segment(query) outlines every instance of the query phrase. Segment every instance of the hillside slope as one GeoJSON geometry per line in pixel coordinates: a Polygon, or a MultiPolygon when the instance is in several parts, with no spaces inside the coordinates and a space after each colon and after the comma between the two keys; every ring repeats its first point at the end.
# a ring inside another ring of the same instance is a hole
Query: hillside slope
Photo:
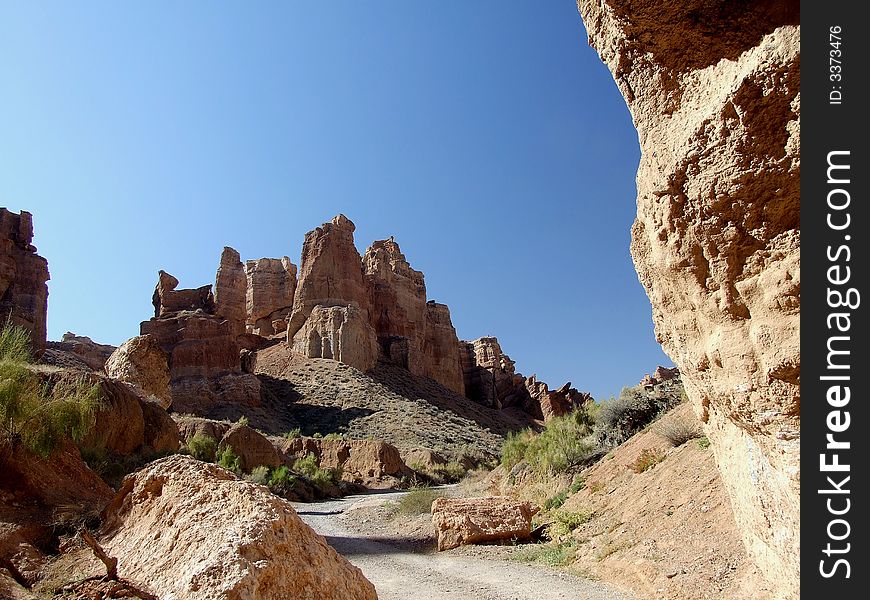
{"type": "MultiPolygon", "coordinates": [[[[351,438],[383,439],[401,449],[424,448],[439,451],[458,459],[466,457],[484,460],[497,457],[506,432],[529,426],[531,422],[519,412],[493,410],[477,404],[429,379],[415,375],[397,366],[383,363],[366,373],[334,360],[308,358],[292,352],[284,343],[257,352],[255,371],[262,385],[264,403],[271,406],[270,412],[283,415],[279,422],[285,427],[299,427],[303,434],[342,432],[351,438]]],[[[260,422],[261,418],[249,415],[252,425],[276,433],[277,422],[260,422]]]]}

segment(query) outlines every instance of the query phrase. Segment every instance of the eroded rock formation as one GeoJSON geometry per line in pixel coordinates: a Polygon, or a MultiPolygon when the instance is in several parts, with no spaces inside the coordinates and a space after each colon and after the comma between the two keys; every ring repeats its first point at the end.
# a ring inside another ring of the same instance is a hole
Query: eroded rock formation
{"type": "Polygon", "coordinates": [[[231,247],[224,247],[217,272],[214,290],[215,314],[227,320],[233,334],[238,336],[245,332],[245,326],[247,318],[247,277],[238,252],[231,247]]]}
{"type": "Polygon", "coordinates": [[[247,325],[249,332],[263,336],[269,336],[279,333],[285,333],[290,314],[292,310],[297,281],[297,269],[287,256],[280,259],[266,258],[247,261],[245,267],[247,280],[246,301],[247,325]]]}
{"type": "Polygon", "coordinates": [[[82,363],[82,367],[96,371],[102,371],[108,358],[115,350],[115,346],[94,342],[90,337],[77,335],[70,332],[65,332],[60,342],[46,341],[47,352],[43,354],[42,361],[49,364],[55,364],[68,362],[73,367],[76,363],[82,363]]]}
{"type": "Polygon", "coordinates": [[[46,324],[48,289],[46,284],[49,279],[48,263],[46,259],[36,254],[36,248],[32,245],[33,233],[32,215],[24,210],[19,214],[12,213],[5,208],[0,208],[0,323],[6,323],[8,318],[12,323],[25,327],[31,334],[32,348],[39,354],[46,348],[46,324]]]}
{"type": "Polygon", "coordinates": [[[470,342],[462,341],[462,363],[465,391],[467,397],[486,406],[499,409],[518,409],[537,419],[547,420],[555,416],[562,416],[594,400],[589,393],[579,391],[571,387],[570,381],[557,390],[550,390],[547,384],[537,380],[536,376],[525,377],[516,371],[514,361],[503,352],[497,338],[488,336],[470,342]]]}
{"type": "Polygon", "coordinates": [[[237,600],[297,598],[301,600],[376,600],[376,591],[360,572],[299,519],[289,502],[274,495],[264,487],[239,479],[220,467],[183,456],[171,456],[151,463],[126,479],[112,503],[105,511],[102,544],[110,555],[119,557],[119,575],[148,586],[166,596],[191,599],[222,598],[237,600]]]}
{"type": "Polygon", "coordinates": [[[642,153],[637,177],[638,215],[632,230],[631,251],[639,276],[651,300],[657,337],[679,369],[687,391],[704,421],[746,543],[762,571],[775,580],[784,597],[797,597],[799,582],[799,474],[800,158],[800,47],[798,2],[712,3],[688,0],[672,3],[580,0],[579,7],[592,45],[610,69],[627,103],[638,133],[642,153]]]}

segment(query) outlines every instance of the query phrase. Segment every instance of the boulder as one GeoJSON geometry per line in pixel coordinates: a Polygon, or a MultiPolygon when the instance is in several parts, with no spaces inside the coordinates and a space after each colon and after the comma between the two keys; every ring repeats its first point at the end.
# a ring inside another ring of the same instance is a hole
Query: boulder
{"type": "Polygon", "coordinates": [[[345,306],[314,306],[303,325],[295,334],[292,339],[293,350],[308,357],[334,359],[363,371],[367,371],[375,366],[377,359],[377,345],[375,333],[366,317],[366,313],[355,304],[345,306]]]}
{"type": "Polygon", "coordinates": [[[217,272],[214,292],[215,314],[227,320],[232,333],[237,336],[245,333],[245,325],[247,318],[246,298],[247,294],[247,277],[238,252],[231,247],[224,247],[217,272]]]}
{"type": "Polygon", "coordinates": [[[264,435],[247,426],[239,424],[233,424],[219,440],[218,448],[229,446],[240,459],[240,466],[243,471],[249,472],[258,466],[266,466],[271,468],[283,465],[285,461],[282,456],[264,435]]]}
{"type": "Polygon", "coordinates": [[[438,534],[438,551],[446,550],[463,545],[481,543],[529,539],[532,528],[532,517],[540,509],[527,501],[520,502],[504,496],[455,499],[451,498],[437,498],[433,503],[431,509],[433,525],[438,534]]]}
{"type": "Polygon", "coordinates": [[[233,426],[230,423],[198,417],[183,416],[175,414],[174,419],[178,428],[180,439],[184,444],[196,435],[205,435],[214,439],[216,443],[220,441],[224,435],[233,426]]]}
{"type": "Polygon", "coordinates": [[[143,433],[143,445],[151,452],[162,454],[179,451],[180,445],[180,434],[177,426],[171,417],[162,406],[145,399],[141,404],[142,413],[144,422],[143,433]]]}
{"type": "Polygon", "coordinates": [[[154,337],[150,335],[140,335],[127,340],[111,354],[106,362],[105,368],[109,377],[135,385],[165,409],[169,408],[171,401],[170,379],[167,353],[161,348],[154,337]]]}
{"type": "Polygon", "coordinates": [[[0,324],[9,321],[30,331],[32,347],[37,354],[42,352],[46,345],[46,326],[49,272],[47,260],[36,254],[36,248],[32,245],[33,233],[32,215],[24,210],[19,214],[12,213],[5,208],[0,208],[0,324]]]}
{"type": "Polygon", "coordinates": [[[119,576],[160,591],[161,597],[190,599],[265,600],[293,598],[301,600],[373,600],[377,598],[374,588],[361,573],[299,519],[289,502],[274,495],[262,486],[238,479],[222,468],[182,456],[173,456],[153,462],[125,479],[118,493],[103,515],[104,525],[100,541],[109,555],[119,557],[119,576]]]}
{"type": "Polygon", "coordinates": [[[684,0],[676,2],[580,0],[579,7],[592,44],[612,73],[636,124],[642,153],[637,176],[637,218],[632,228],[631,252],[638,274],[651,300],[657,339],[678,368],[688,395],[705,425],[748,550],[785,597],[797,597],[799,589],[800,387],[800,7],[797,1],[736,4],[684,0]]]}
{"type": "Polygon", "coordinates": [[[247,286],[246,300],[247,327],[250,332],[265,336],[269,336],[285,331],[293,305],[297,281],[297,268],[286,256],[280,259],[266,258],[246,261],[247,286]]]}

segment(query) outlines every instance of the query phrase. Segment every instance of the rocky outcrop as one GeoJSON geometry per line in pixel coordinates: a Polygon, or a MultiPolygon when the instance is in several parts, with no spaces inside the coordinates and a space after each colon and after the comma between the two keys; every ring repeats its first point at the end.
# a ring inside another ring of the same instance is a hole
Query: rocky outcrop
{"type": "Polygon", "coordinates": [[[658,366],[652,375],[647,373],[641,380],[639,384],[644,387],[651,387],[663,382],[672,380],[679,377],[679,369],[675,367],[673,368],[658,366]]]}
{"type": "Polygon", "coordinates": [[[426,323],[423,350],[424,362],[423,375],[438,382],[443,386],[460,394],[464,394],[464,386],[460,358],[460,344],[451,320],[449,309],[446,305],[429,300],[426,305],[426,323]]]}
{"type": "Polygon", "coordinates": [[[637,177],[638,215],[632,230],[631,252],[641,281],[651,300],[657,338],[678,367],[687,392],[706,426],[744,539],[762,571],[769,575],[786,598],[798,596],[799,500],[800,137],[800,49],[798,2],[764,2],[736,5],[686,0],[672,3],[580,0],[579,7],[592,44],[613,74],[637,127],[642,153],[637,177]]]}
{"type": "Polygon", "coordinates": [[[10,322],[23,327],[30,331],[33,350],[38,354],[46,348],[46,325],[48,290],[46,283],[49,279],[48,263],[46,259],[36,254],[37,250],[32,244],[33,234],[32,215],[24,210],[19,214],[12,213],[5,208],[0,208],[0,323],[10,322]]]}
{"type": "Polygon", "coordinates": [[[311,311],[301,327],[292,338],[293,351],[312,358],[324,358],[337,360],[363,371],[373,368],[377,360],[377,345],[375,332],[367,320],[365,312],[356,304],[345,306],[327,306],[316,305],[311,311]]]}
{"type": "Polygon", "coordinates": [[[358,569],[349,563],[299,519],[289,502],[274,495],[264,487],[238,479],[220,467],[183,456],[174,456],[153,462],[127,478],[105,514],[101,542],[108,553],[119,558],[119,575],[159,591],[161,596],[191,599],[264,600],[294,598],[302,600],[376,600],[375,590],[358,569]]]}
{"type": "Polygon", "coordinates": [[[126,341],[111,354],[105,364],[106,372],[109,377],[135,385],[163,408],[168,409],[171,403],[170,376],[168,363],[169,357],[160,347],[155,338],[149,335],[140,335],[126,341]]]}
{"type": "Polygon", "coordinates": [[[210,314],[214,314],[215,308],[214,298],[211,284],[199,288],[176,290],[179,282],[175,277],[161,269],[158,274],[158,282],[152,297],[152,303],[155,309],[155,319],[183,311],[200,311],[210,314]]]}
{"type": "Polygon", "coordinates": [[[85,370],[103,371],[107,360],[116,348],[110,345],[96,343],[90,337],[77,335],[67,331],[60,342],[50,341],[46,342],[46,351],[41,358],[42,363],[63,367],[78,368],[85,370]]]}
{"type": "MultiPolygon", "coordinates": [[[[239,323],[215,314],[216,310],[210,286],[189,290],[176,290],[179,281],[161,270],[154,298],[157,316],[140,324],[141,335],[150,335],[161,349],[168,354],[169,372],[173,411],[208,415],[214,406],[223,403],[260,406],[259,380],[255,376],[241,372],[240,353],[244,336],[240,334],[239,323]]],[[[228,265],[224,272],[228,280],[234,264],[234,252],[227,248],[223,259],[228,265]]]]}
{"type": "Polygon", "coordinates": [[[582,392],[572,387],[570,381],[556,390],[549,390],[546,383],[538,381],[534,374],[530,377],[525,379],[524,383],[527,389],[535,407],[539,409],[542,417],[545,421],[554,417],[563,416],[573,411],[581,408],[588,403],[595,402],[589,392],[582,392]]]}
{"type": "Polygon", "coordinates": [[[300,437],[279,442],[281,451],[289,458],[295,457],[302,458],[309,454],[313,454],[322,468],[340,469],[344,480],[355,482],[366,482],[388,476],[399,477],[410,472],[397,449],[389,443],[378,440],[323,439],[304,437],[300,437]]]}
{"type": "Polygon", "coordinates": [[[231,247],[224,247],[217,272],[214,290],[215,314],[227,320],[232,333],[237,336],[244,333],[247,316],[247,277],[238,252],[231,247]]]}
{"type": "Polygon", "coordinates": [[[249,332],[266,337],[279,333],[285,333],[293,305],[297,281],[297,268],[286,256],[280,259],[266,258],[246,261],[247,286],[246,299],[247,327],[249,332]]]}
{"type": "Polygon", "coordinates": [[[517,501],[505,496],[495,496],[482,498],[437,498],[431,505],[432,522],[438,535],[438,550],[442,551],[464,545],[488,542],[529,539],[531,533],[532,518],[540,509],[527,501],[517,501]]]}
{"type": "Polygon", "coordinates": [[[557,390],[550,390],[547,384],[537,380],[535,374],[527,378],[516,372],[514,361],[502,351],[500,344],[495,337],[484,337],[470,342],[462,341],[462,357],[461,362],[464,376],[465,394],[468,398],[490,407],[500,409],[516,408],[536,419],[547,420],[555,416],[562,416],[593,400],[590,394],[571,387],[570,381],[557,390]]]}

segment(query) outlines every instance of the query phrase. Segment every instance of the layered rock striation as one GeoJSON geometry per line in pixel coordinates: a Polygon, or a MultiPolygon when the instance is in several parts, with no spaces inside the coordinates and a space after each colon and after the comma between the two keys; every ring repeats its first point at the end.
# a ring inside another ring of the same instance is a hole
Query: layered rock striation
{"type": "Polygon", "coordinates": [[[33,235],[32,215],[26,211],[16,214],[4,208],[0,208],[0,323],[10,322],[23,327],[30,331],[33,350],[38,354],[46,348],[46,327],[49,271],[47,260],[36,253],[37,249],[32,245],[33,235]]]}
{"type": "Polygon", "coordinates": [[[775,580],[784,597],[797,597],[799,565],[800,245],[800,71],[799,5],[796,1],[743,4],[713,3],[689,0],[671,3],[579,0],[579,8],[592,45],[610,69],[626,101],[639,136],[641,158],[637,176],[637,218],[632,229],[631,252],[641,281],[651,300],[657,338],[678,367],[689,396],[706,425],[745,543],[763,572],[775,580]]]}

